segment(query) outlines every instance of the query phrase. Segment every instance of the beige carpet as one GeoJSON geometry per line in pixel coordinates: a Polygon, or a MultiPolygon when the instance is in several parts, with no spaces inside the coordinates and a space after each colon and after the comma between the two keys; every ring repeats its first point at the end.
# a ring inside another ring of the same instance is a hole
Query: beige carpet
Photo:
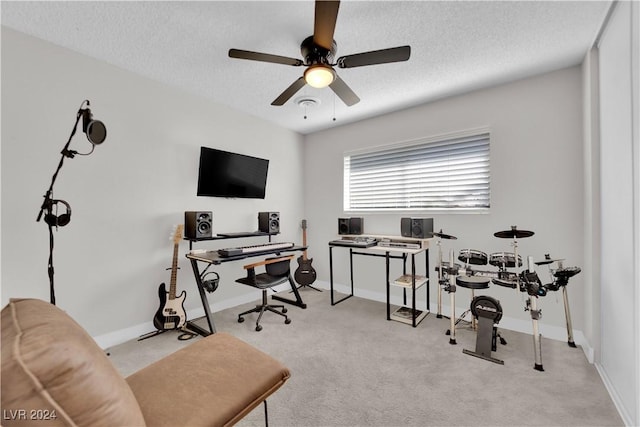
{"type": "MultiPolygon", "coordinates": [[[[457,331],[457,345],[450,345],[446,334],[450,322],[431,313],[417,328],[387,319],[385,304],[354,297],[332,307],[328,290],[321,293],[307,289],[300,292],[308,306],[306,310],[289,306],[291,324],[285,325],[282,318],[274,314],[265,314],[261,323],[265,329],[255,332],[255,314],[242,323],[237,323],[237,314],[252,305],[245,305],[213,314],[217,330],[233,334],[280,360],[291,369],[292,378],[268,400],[270,426],[620,426],[624,425],[594,366],[589,364],[581,348],[569,348],[565,342],[542,339],[542,359],[544,372],[534,370],[533,335],[501,330],[508,345],[499,345],[493,357],[504,360],[504,366],[463,354],[463,347],[474,351],[476,334],[466,327],[457,331]]],[[[125,376],[192,341],[178,341],[178,332],[171,331],[143,341],[132,341],[109,349],[111,360],[125,376]]],[[[264,417],[262,405],[240,422],[240,426],[264,426],[264,417]]]]}

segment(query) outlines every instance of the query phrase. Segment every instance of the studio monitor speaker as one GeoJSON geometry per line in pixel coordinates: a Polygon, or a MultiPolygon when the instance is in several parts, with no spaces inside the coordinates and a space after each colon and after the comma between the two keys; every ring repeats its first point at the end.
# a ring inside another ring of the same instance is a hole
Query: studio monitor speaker
{"type": "Polygon", "coordinates": [[[258,212],[258,225],[259,231],[269,233],[280,233],[280,216],[279,212],[258,212]]]}
{"type": "Polygon", "coordinates": [[[401,218],[401,235],[404,237],[412,237],[412,218],[408,218],[404,217],[405,218],[401,218]]]}
{"type": "Polygon", "coordinates": [[[349,234],[350,218],[338,218],[338,234],[343,235],[347,235],[349,234]]]}
{"type": "Polygon", "coordinates": [[[433,218],[401,218],[401,235],[404,237],[418,238],[423,239],[432,237],[433,227],[433,218]]]}
{"type": "Polygon", "coordinates": [[[363,233],[363,226],[364,218],[360,217],[351,217],[350,220],[349,226],[350,234],[359,235],[363,233]]]}
{"type": "Polygon", "coordinates": [[[411,237],[416,238],[423,239],[432,237],[433,227],[433,218],[411,218],[411,237]]]}
{"type": "Polygon", "coordinates": [[[363,233],[363,226],[364,218],[360,217],[352,217],[350,218],[338,218],[338,234],[345,235],[358,235],[363,233]]]}
{"type": "Polygon", "coordinates": [[[213,216],[211,211],[185,211],[184,218],[184,233],[186,238],[193,239],[209,238],[212,237],[212,226],[213,216]]]}

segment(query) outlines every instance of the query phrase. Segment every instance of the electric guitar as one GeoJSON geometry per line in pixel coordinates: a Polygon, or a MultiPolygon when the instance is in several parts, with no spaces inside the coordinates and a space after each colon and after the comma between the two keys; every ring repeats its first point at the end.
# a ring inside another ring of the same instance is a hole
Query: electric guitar
{"type": "Polygon", "coordinates": [[[186,313],[183,304],[187,293],[183,290],[179,297],[176,297],[176,283],[178,264],[177,260],[179,243],[182,237],[183,225],[178,225],[173,238],[174,244],[170,286],[167,293],[164,282],[159,286],[158,293],[160,302],[160,306],[155,315],[153,321],[154,326],[159,330],[165,330],[182,328],[186,322],[186,313]]]}
{"type": "MultiPolygon", "coordinates": [[[[316,272],[312,266],[312,259],[307,257],[307,250],[305,249],[302,255],[297,259],[298,267],[294,273],[294,277],[296,282],[303,286],[307,286],[312,284],[316,279],[316,272]]],[[[306,232],[307,224],[306,220],[302,220],[303,240],[303,246],[307,246],[306,232]]]]}

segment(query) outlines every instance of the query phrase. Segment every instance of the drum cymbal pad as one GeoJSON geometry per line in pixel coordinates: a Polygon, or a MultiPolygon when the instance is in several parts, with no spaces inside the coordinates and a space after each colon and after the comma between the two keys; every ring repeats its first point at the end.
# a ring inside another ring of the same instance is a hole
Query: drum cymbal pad
{"type": "Polygon", "coordinates": [[[533,231],[523,230],[518,230],[516,226],[512,226],[510,230],[499,231],[493,234],[495,237],[502,238],[524,238],[532,236],[535,234],[533,231]]]}

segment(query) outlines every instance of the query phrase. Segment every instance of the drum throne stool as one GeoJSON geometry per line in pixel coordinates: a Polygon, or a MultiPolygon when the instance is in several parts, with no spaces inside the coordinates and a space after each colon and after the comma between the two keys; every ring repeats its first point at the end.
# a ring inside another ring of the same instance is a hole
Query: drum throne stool
{"type": "MultiPolygon", "coordinates": [[[[490,281],[487,277],[482,276],[464,275],[455,274],[455,286],[452,287],[452,292],[455,292],[456,286],[471,290],[470,301],[475,298],[475,290],[481,290],[488,289],[490,281]]],[[[470,270],[469,264],[479,266],[486,265],[488,260],[487,254],[483,252],[471,249],[464,249],[459,252],[458,260],[464,263],[464,268],[465,272],[470,270]]],[[[459,323],[463,321],[467,314],[471,312],[471,309],[466,310],[456,319],[454,309],[452,309],[452,327],[447,331],[446,335],[451,335],[452,337],[450,341],[453,345],[455,342],[455,332],[450,329],[455,328],[459,323]]],[[[477,330],[476,318],[472,316],[470,324],[473,330],[477,330]]],[[[452,306],[455,305],[455,295],[452,295],[452,306]]]]}

